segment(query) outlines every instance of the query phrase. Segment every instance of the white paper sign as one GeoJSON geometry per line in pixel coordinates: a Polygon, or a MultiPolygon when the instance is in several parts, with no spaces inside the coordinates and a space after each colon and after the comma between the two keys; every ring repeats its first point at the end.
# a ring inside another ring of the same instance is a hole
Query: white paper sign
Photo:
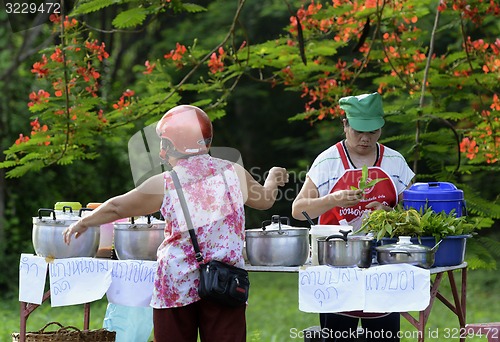
{"type": "Polygon", "coordinates": [[[427,307],[430,301],[430,270],[406,264],[394,264],[392,265],[385,265],[367,268],[365,272],[366,282],[366,300],[364,310],[366,312],[395,312],[422,311],[427,307]]]}
{"type": "Polygon", "coordinates": [[[112,282],[106,294],[109,302],[120,305],[140,307],[149,307],[150,301],[152,296],[155,276],[157,268],[157,261],[121,260],[119,261],[110,261],[112,264],[112,282]]]}
{"type": "Polygon", "coordinates": [[[40,305],[42,303],[47,271],[47,263],[43,257],[36,256],[29,254],[21,254],[19,270],[19,301],[23,302],[32,303],[40,305]]]}
{"type": "Polygon", "coordinates": [[[51,306],[54,307],[79,304],[87,303],[101,299],[105,294],[111,283],[111,268],[108,260],[97,259],[93,258],[83,257],[79,258],[55,259],[49,266],[51,298],[51,306]]]}
{"type": "Polygon", "coordinates": [[[375,266],[365,269],[361,269],[356,267],[348,268],[321,266],[308,267],[299,271],[299,310],[306,312],[314,312],[318,313],[360,310],[367,312],[396,312],[419,311],[424,310],[430,302],[430,270],[406,264],[394,264],[392,265],[375,266]]]}
{"type": "Polygon", "coordinates": [[[306,312],[339,312],[363,309],[365,301],[364,294],[365,283],[361,268],[340,268],[325,266],[315,266],[299,270],[299,310],[306,312]]]}

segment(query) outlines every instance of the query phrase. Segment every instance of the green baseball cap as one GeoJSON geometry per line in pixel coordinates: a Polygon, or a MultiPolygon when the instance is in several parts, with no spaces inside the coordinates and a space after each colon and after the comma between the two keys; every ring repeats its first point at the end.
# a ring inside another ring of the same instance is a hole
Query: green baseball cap
{"type": "Polygon", "coordinates": [[[368,132],[377,130],[384,126],[385,122],[383,118],[384,113],[382,103],[382,96],[377,92],[370,94],[364,94],[356,96],[350,96],[341,98],[339,101],[340,108],[344,110],[349,124],[354,130],[362,132],[368,132]]]}

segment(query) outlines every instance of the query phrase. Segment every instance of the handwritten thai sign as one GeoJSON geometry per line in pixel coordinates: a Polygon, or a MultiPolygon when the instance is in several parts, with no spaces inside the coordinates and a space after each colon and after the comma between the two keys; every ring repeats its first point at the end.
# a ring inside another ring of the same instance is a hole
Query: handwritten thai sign
{"type": "Polygon", "coordinates": [[[115,304],[139,307],[149,307],[150,302],[153,291],[154,278],[157,268],[157,262],[153,261],[129,260],[123,260],[112,262],[112,282],[106,294],[109,302],[115,304]]]}
{"type": "Polygon", "coordinates": [[[49,264],[49,272],[51,296],[51,306],[54,307],[86,303],[101,299],[104,295],[111,284],[111,275],[112,269],[110,266],[110,261],[106,260],[91,258],[68,258],[66,259],[56,259],[49,264]]]}
{"type": "Polygon", "coordinates": [[[47,263],[43,257],[36,256],[29,254],[21,254],[19,269],[19,301],[24,302],[32,303],[40,305],[42,302],[47,271],[47,263]]]}
{"type": "Polygon", "coordinates": [[[52,307],[88,303],[100,299],[106,294],[109,302],[127,306],[137,306],[148,307],[151,299],[157,265],[157,261],[127,260],[114,260],[90,258],[83,257],[79,258],[53,259],[48,263],[45,258],[28,254],[22,254],[19,267],[19,300],[23,302],[38,304],[42,303],[48,268],[51,295],[50,296],[52,307]]]}
{"type": "Polygon", "coordinates": [[[337,312],[354,310],[358,310],[364,306],[364,277],[360,268],[337,268],[326,266],[315,266],[299,270],[299,310],[306,312],[337,312]]]}
{"type": "Polygon", "coordinates": [[[307,267],[299,271],[299,310],[306,312],[338,312],[360,310],[367,312],[394,312],[421,311],[428,306],[430,299],[430,271],[425,269],[406,264],[374,266],[367,269],[320,266],[307,267]]]}
{"type": "Polygon", "coordinates": [[[365,270],[365,305],[363,309],[366,312],[395,312],[418,311],[424,310],[428,305],[430,301],[430,270],[406,264],[394,264],[392,265],[384,265],[370,268],[365,270]]]}

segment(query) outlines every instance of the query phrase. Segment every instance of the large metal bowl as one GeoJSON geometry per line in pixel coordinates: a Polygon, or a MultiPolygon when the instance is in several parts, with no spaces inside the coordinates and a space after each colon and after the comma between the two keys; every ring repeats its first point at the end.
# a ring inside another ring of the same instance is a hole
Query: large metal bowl
{"type": "Polygon", "coordinates": [[[91,227],[77,238],[72,239],[69,246],[64,242],[62,232],[71,224],[81,218],[77,215],[67,214],[63,214],[56,216],[56,212],[51,209],[40,209],[38,212],[38,217],[33,217],[32,241],[35,252],[38,256],[49,258],[53,258],[94,257],[98,249],[100,237],[100,231],[99,227],[91,227]],[[49,216],[42,216],[43,211],[52,214],[49,216]]]}
{"type": "Polygon", "coordinates": [[[263,229],[248,229],[245,231],[246,235],[246,255],[251,265],[258,266],[298,266],[302,265],[307,261],[309,254],[309,237],[307,228],[291,227],[287,225],[281,224],[281,219],[289,220],[285,217],[273,216],[273,221],[263,221],[263,229]],[[267,223],[271,223],[270,225],[266,226],[267,223]]]}
{"type": "Polygon", "coordinates": [[[157,260],[157,250],[164,239],[164,228],[165,222],[160,220],[141,218],[138,220],[130,220],[133,222],[118,222],[114,223],[114,249],[119,260],[157,260]]]}

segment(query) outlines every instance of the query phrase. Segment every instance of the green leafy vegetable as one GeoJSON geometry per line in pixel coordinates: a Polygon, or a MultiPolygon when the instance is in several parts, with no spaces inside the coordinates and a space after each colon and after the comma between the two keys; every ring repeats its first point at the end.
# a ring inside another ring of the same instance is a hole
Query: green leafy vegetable
{"type": "Polygon", "coordinates": [[[368,181],[368,167],[364,164],[362,168],[362,173],[361,177],[359,181],[359,188],[354,186],[351,186],[351,190],[362,190],[363,194],[363,199],[365,194],[365,190],[370,188],[377,184],[378,182],[389,179],[387,178],[379,178],[372,180],[368,181]]]}
{"type": "Polygon", "coordinates": [[[430,208],[419,211],[413,208],[405,209],[399,206],[390,211],[380,210],[372,211],[368,216],[363,219],[363,223],[360,230],[367,233],[372,231],[378,240],[387,237],[410,236],[414,237],[427,236],[434,236],[437,241],[447,236],[470,234],[478,227],[478,222],[472,222],[465,216],[457,217],[453,211],[448,214],[444,212],[436,213],[430,208]]]}

